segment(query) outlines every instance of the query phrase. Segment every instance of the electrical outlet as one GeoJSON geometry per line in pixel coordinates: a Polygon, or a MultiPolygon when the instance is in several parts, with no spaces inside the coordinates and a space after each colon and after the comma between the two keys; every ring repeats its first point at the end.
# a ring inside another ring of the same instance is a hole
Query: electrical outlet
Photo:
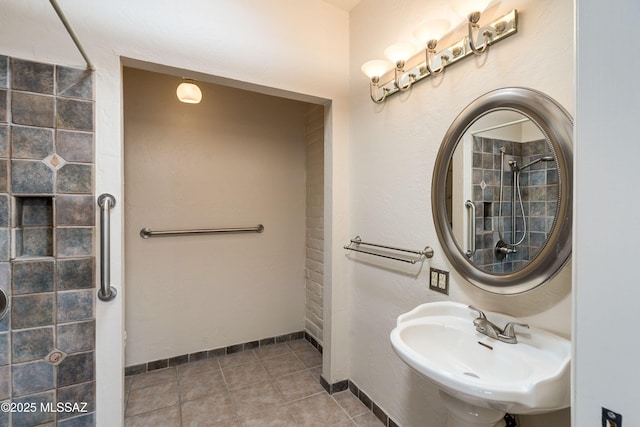
{"type": "Polygon", "coordinates": [[[443,293],[448,295],[449,287],[449,272],[431,268],[430,271],[430,277],[429,288],[432,290],[443,293]]]}
{"type": "Polygon", "coordinates": [[[448,291],[448,272],[439,272],[438,286],[440,289],[448,291]]]}
{"type": "Polygon", "coordinates": [[[622,427],[622,415],[614,412],[603,407],[602,408],[602,427],[622,427]]]}

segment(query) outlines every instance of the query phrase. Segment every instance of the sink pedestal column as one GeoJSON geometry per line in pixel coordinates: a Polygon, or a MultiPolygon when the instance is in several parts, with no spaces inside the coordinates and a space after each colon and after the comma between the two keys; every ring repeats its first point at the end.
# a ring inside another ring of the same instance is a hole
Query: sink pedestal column
{"type": "Polygon", "coordinates": [[[447,427],[503,427],[505,412],[477,406],[463,401],[441,390],[440,389],[439,394],[448,412],[447,427]]]}

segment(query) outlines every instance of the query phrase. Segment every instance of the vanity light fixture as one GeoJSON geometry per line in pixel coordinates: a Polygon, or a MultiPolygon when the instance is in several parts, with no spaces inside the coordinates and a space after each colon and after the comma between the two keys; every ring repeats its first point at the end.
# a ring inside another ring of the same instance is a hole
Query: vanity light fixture
{"type": "Polygon", "coordinates": [[[445,68],[468,56],[479,55],[486,52],[490,46],[517,32],[517,10],[513,10],[490,23],[483,25],[478,23],[491,0],[459,0],[455,8],[461,16],[466,16],[468,35],[442,49],[439,48],[439,42],[453,24],[446,19],[436,19],[424,22],[415,32],[414,36],[423,46],[416,54],[416,47],[410,43],[397,43],[387,48],[383,53],[391,62],[380,60],[367,61],[360,69],[370,80],[370,94],[373,102],[381,103],[395,93],[408,90],[416,83],[427,77],[442,73],[445,68]],[[482,43],[478,44],[474,34],[482,37],[482,43]]]}
{"type": "Polygon", "coordinates": [[[432,64],[432,59],[435,55],[438,41],[442,36],[448,32],[451,25],[450,21],[446,19],[437,19],[433,20],[427,21],[420,25],[414,33],[414,37],[425,46],[425,64],[426,72],[436,75],[442,72],[449,61],[449,55],[445,54],[440,55],[440,64],[438,68],[434,70],[432,64]]]}
{"type": "Polygon", "coordinates": [[[389,88],[382,88],[382,96],[378,97],[376,92],[379,92],[379,81],[381,76],[385,74],[385,72],[391,68],[391,63],[386,60],[370,60],[362,65],[361,70],[371,81],[370,86],[370,98],[376,103],[382,103],[385,99],[389,91],[389,88]]]}
{"type": "Polygon", "coordinates": [[[384,53],[387,58],[395,64],[395,78],[394,80],[396,88],[401,91],[407,90],[411,87],[415,80],[417,74],[411,73],[405,73],[405,66],[408,59],[416,53],[417,49],[412,43],[404,42],[400,42],[392,45],[385,49],[384,53]],[[408,78],[408,82],[403,85],[402,82],[404,80],[405,74],[408,78]]]}
{"type": "MultiPolygon", "coordinates": [[[[478,47],[476,45],[476,39],[473,34],[474,30],[479,30],[478,22],[479,22],[482,12],[486,9],[490,2],[490,0],[465,0],[454,3],[453,8],[459,15],[466,16],[468,27],[468,36],[469,46],[474,54],[478,55],[483,53],[487,50],[488,44],[492,37],[492,28],[485,28],[482,32],[478,31],[481,36],[482,34],[483,42],[482,46],[478,47]]],[[[496,32],[501,31],[497,28],[494,28],[496,32]]],[[[498,25],[502,25],[500,22],[498,25]]]]}
{"type": "Polygon", "coordinates": [[[176,92],[177,96],[180,101],[184,103],[195,104],[200,103],[202,99],[202,93],[200,89],[194,82],[192,79],[184,79],[178,86],[176,92]]]}

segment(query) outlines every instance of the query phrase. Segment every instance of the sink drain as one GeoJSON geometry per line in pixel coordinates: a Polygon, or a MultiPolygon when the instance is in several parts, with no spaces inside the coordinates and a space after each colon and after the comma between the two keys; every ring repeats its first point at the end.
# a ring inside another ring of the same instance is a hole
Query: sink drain
{"type": "Polygon", "coordinates": [[[464,372],[463,375],[469,376],[475,378],[480,379],[480,378],[477,374],[470,372],[464,372]]]}

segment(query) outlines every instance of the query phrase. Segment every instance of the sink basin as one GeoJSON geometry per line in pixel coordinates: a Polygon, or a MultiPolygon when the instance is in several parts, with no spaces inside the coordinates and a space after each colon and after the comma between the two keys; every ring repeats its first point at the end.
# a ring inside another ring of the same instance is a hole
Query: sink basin
{"type": "MultiPolygon", "coordinates": [[[[516,329],[518,344],[504,343],[477,332],[472,322],[479,314],[466,305],[452,302],[436,302],[421,305],[398,317],[397,324],[390,337],[394,350],[403,361],[437,385],[447,395],[445,400],[452,397],[480,408],[487,408],[504,413],[526,414],[552,411],[570,406],[570,364],[571,346],[570,341],[540,329],[516,329]]],[[[486,312],[487,318],[502,328],[507,322],[519,320],[506,315],[486,312]]]]}

